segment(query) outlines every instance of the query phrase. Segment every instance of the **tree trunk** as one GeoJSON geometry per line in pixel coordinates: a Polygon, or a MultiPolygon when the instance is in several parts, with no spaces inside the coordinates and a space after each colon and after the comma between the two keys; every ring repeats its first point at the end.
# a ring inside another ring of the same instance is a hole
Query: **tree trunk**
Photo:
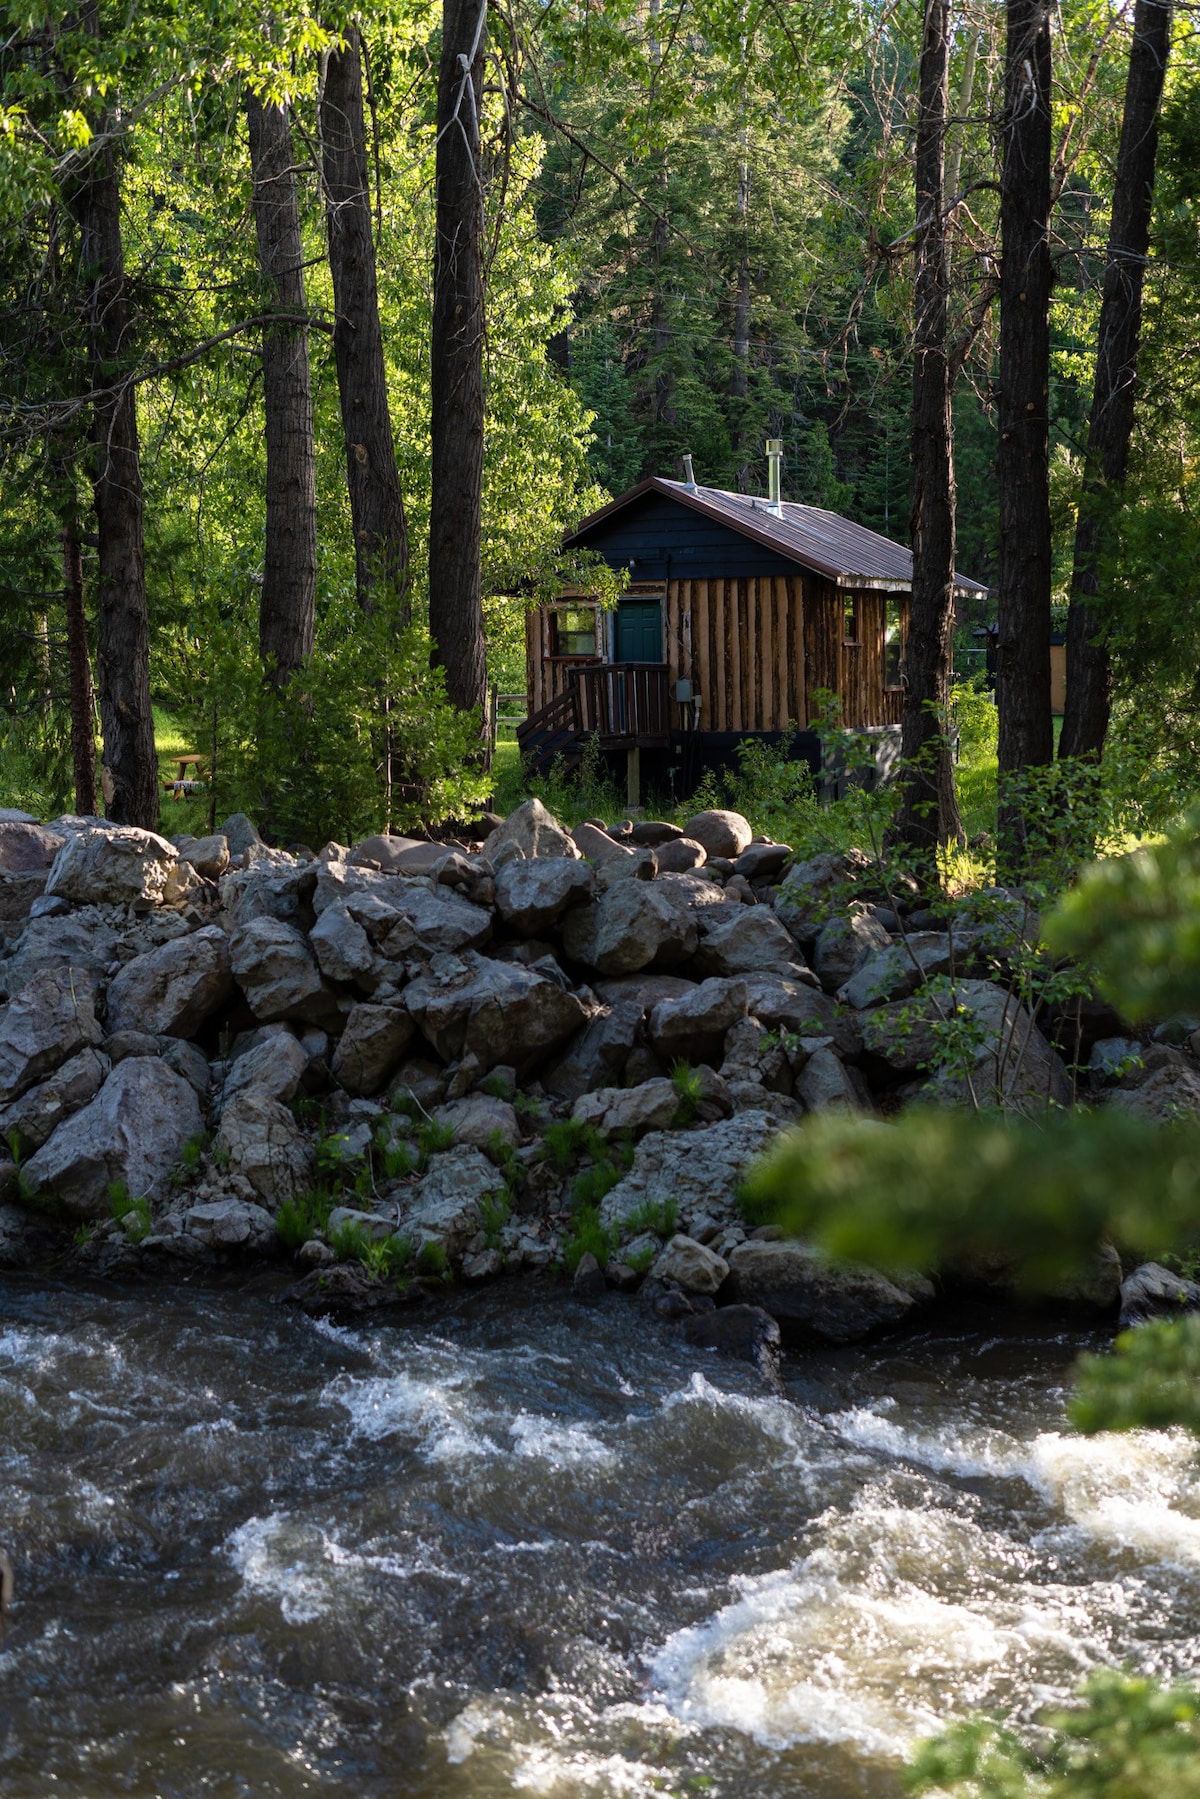
{"type": "Polygon", "coordinates": [[[481,589],[481,513],[484,436],[483,344],[485,323],[482,256],[483,212],[479,113],[487,0],[444,0],[442,54],[439,74],[436,176],[436,228],[432,338],[432,486],[430,536],[430,622],[436,658],[445,667],[447,692],[453,704],[464,710],[486,708],[487,684],[481,589]]]}
{"type": "MultiPolygon", "coordinates": [[[[1002,778],[1026,767],[1048,764],[1054,758],[1050,682],[1051,529],[1048,478],[1048,391],[1051,266],[1048,238],[1051,146],[1050,84],[1051,52],[1049,0],[1008,0],[1000,215],[1001,219],[998,490],[999,503],[998,642],[999,769],[1002,778]]],[[[1019,806],[1006,808],[1001,832],[1011,839],[1019,833],[1019,806]]]]}
{"type": "Polygon", "coordinates": [[[406,590],[408,559],[407,529],[391,427],[379,311],[364,119],[362,76],[358,32],[351,30],[344,49],[329,53],[320,100],[320,122],[330,259],[335,309],[334,349],[347,460],[347,478],[355,543],[357,595],[363,611],[370,611],[380,588],[402,598],[406,590]]]}
{"type": "Polygon", "coordinates": [[[1170,43],[1172,6],[1153,0],[1137,0],[1114,188],[1085,469],[1076,530],[1066,646],[1067,668],[1065,713],[1059,748],[1060,757],[1098,758],[1103,750],[1110,714],[1111,671],[1101,623],[1094,606],[1111,510],[1126,475],[1132,431],[1145,265],[1149,246],[1160,110],[1170,43]]]}
{"type": "Polygon", "coordinates": [[[98,539],[97,578],[97,661],[104,760],[103,786],[107,817],[115,823],[156,829],[159,816],[158,778],[149,679],[148,615],[145,589],[141,476],[134,386],[121,381],[123,366],[132,349],[132,321],[125,281],[118,178],[112,147],[101,149],[86,170],[76,201],[81,233],[81,260],[89,286],[93,386],[101,395],[94,406],[94,497],[98,539]]]}
{"type": "Polygon", "coordinates": [[[749,360],[752,287],[748,245],[750,170],[747,155],[747,132],[743,126],[742,135],[743,157],[739,165],[737,211],[741,250],[736,277],[733,317],[733,364],[730,383],[731,407],[731,444],[736,466],[736,488],[739,493],[749,493],[749,461],[753,454],[746,431],[749,384],[749,360]]]}
{"type": "Polygon", "coordinates": [[[96,812],[94,723],[91,665],[87,639],[81,542],[74,504],[69,501],[62,518],[61,535],[69,674],[69,688],[75,812],[82,816],[92,816],[96,812]]]}
{"type": "Polygon", "coordinates": [[[290,119],[284,106],[264,106],[257,94],[247,92],[246,106],[259,262],[273,309],[296,315],[296,324],[277,323],[264,328],[262,352],[266,458],[266,537],[259,619],[260,653],[267,677],[279,688],[309,660],[313,646],[316,586],[316,507],[313,426],[302,243],[290,119]]]}
{"type": "Polygon", "coordinates": [[[947,350],[948,249],[943,197],[950,20],[950,0],[926,0],[919,82],[919,108],[915,160],[916,214],[913,400],[912,421],[913,500],[911,522],[913,559],[910,615],[905,650],[906,691],[902,727],[903,790],[895,835],[933,863],[932,850],[961,836],[946,718],[953,664],[955,534],[955,488],[950,375],[947,350]]]}

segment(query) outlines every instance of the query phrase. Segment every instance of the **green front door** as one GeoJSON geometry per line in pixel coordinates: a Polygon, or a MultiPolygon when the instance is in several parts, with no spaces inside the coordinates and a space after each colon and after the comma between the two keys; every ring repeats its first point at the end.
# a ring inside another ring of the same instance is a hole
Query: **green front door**
{"type": "Polygon", "coordinates": [[[661,602],[656,599],[639,599],[620,600],[618,607],[617,625],[616,658],[617,662],[660,663],[664,661],[661,602]]]}

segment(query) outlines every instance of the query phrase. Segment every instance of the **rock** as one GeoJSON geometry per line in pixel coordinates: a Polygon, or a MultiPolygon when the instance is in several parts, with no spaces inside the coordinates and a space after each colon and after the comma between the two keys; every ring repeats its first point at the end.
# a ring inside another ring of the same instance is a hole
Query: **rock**
{"type": "Polygon", "coordinates": [[[119,1182],[132,1197],[163,1198],[183,1144],[200,1134],[203,1125],[198,1100],[191,1086],[158,1059],[134,1057],[115,1067],[94,1099],[59,1125],[47,1142],[24,1164],[23,1179],[31,1196],[55,1199],[73,1217],[87,1219],[108,1216],[110,1186],[119,1182]]]}
{"type": "Polygon", "coordinates": [[[434,1115],[438,1122],[449,1125],[453,1129],[455,1144],[467,1144],[486,1151],[498,1141],[515,1148],[520,1141],[521,1131],[516,1111],[510,1103],[478,1091],[439,1107],[434,1115]]]}
{"type": "Polygon", "coordinates": [[[1094,1080],[1108,1082],[1121,1079],[1143,1065],[1143,1045],[1136,1039],[1124,1037],[1107,1037],[1099,1040],[1093,1045],[1089,1057],[1088,1066],[1094,1080]]]}
{"type": "Polygon", "coordinates": [[[231,942],[232,969],[254,1015],[264,1022],[295,1020],[323,1027],[340,1022],[340,1013],[333,995],[325,988],[314,957],[302,932],[295,926],[275,917],[261,916],[235,931],[231,942]]]}
{"type": "Polygon", "coordinates": [[[396,893],[389,893],[387,901],[399,911],[400,919],[380,944],[385,955],[407,957],[416,951],[424,956],[443,951],[454,952],[484,944],[491,935],[492,921],[490,911],[445,888],[427,889],[412,882],[403,882],[396,893]]]}
{"type": "Polygon", "coordinates": [[[312,867],[288,865],[282,867],[263,861],[225,875],[221,883],[222,916],[231,933],[261,918],[276,918],[307,932],[313,922],[313,898],[318,875],[312,867]]]}
{"type": "Polygon", "coordinates": [[[220,826],[217,834],[225,838],[230,857],[242,856],[263,846],[262,841],[256,827],[246,814],[238,812],[228,817],[220,826]]]}
{"type": "Polygon", "coordinates": [[[791,1095],[793,1088],[792,1070],[785,1050],[779,1042],[767,1035],[761,1022],[755,1017],[744,1017],[729,1028],[724,1039],[724,1056],[720,1071],[726,1082],[753,1080],[768,1090],[778,1094],[791,1095]]]}
{"type": "Polygon", "coordinates": [[[228,1104],[240,1094],[254,1090],[285,1105],[295,1097],[308,1064],[308,1057],[303,1047],[286,1027],[265,1027],[233,1060],[225,1077],[222,1092],[223,1104],[228,1104]]]}
{"type": "Polygon", "coordinates": [[[738,856],[734,864],[735,873],[751,882],[770,881],[780,874],[793,853],[789,845],[775,843],[753,843],[738,856]]]}
{"type": "Polygon", "coordinates": [[[206,1098],[211,1077],[211,1070],[207,1059],[195,1044],[179,1039],[167,1039],[160,1043],[160,1052],[162,1061],[182,1078],[188,1082],[203,1105],[206,1098]]]}
{"type": "Polygon", "coordinates": [[[430,1240],[440,1245],[452,1261],[458,1261],[483,1225],[479,1202],[486,1195],[502,1192],[505,1179],[478,1149],[464,1144],[432,1159],[429,1170],[418,1186],[403,1193],[400,1229],[412,1240],[417,1249],[430,1240]]]}
{"type": "Polygon", "coordinates": [[[577,1121],[596,1130],[601,1136],[610,1137],[628,1134],[634,1137],[643,1136],[647,1131],[668,1129],[676,1124],[680,1108],[679,1096],[671,1080],[659,1077],[628,1089],[609,1087],[586,1093],[576,1100],[571,1116],[577,1121]]]}
{"type": "Polygon", "coordinates": [[[203,879],[216,880],[228,869],[230,858],[230,849],[228,841],[222,833],[215,833],[198,839],[193,839],[179,850],[180,859],[187,862],[203,879]]]}
{"type": "Polygon", "coordinates": [[[132,827],[109,826],[104,829],[81,832],[68,838],[58,850],[46,885],[46,893],[80,904],[131,906],[142,911],[169,901],[178,857],[173,845],[157,834],[132,827]]]}
{"type": "Polygon", "coordinates": [[[225,1105],[213,1149],[218,1162],[226,1156],[232,1170],[241,1174],[272,1209],[312,1182],[313,1154],[291,1112],[282,1103],[252,1088],[242,1092],[225,1105]]]}
{"type": "Polygon", "coordinates": [[[363,926],[354,919],[344,903],[326,907],[309,933],[309,941],[322,974],[330,980],[359,986],[365,992],[372,992],[380,979],[376,970],[376,956],[363,926]]]}
{"type": "Polygon", "coordinates": [[[779,1385],[780,1331],[777,1323],[762,1307],[732,1303],[712,1311],[697,1313],[682,1320],[680,1328],[683,1339],[696,1348],[710,1349],[719,1354],[753,1363],[772,1385],[779,1385]]]}
{"type": "Polygon", "coordinates": [[[49,870],[63,842],[63,835],[32,822],[6,821],[0,820],[0,875],[44,874],[49,870]]]}
{"type": "Polygon", "coordinates": [[[725,1121],[687,1132],[667,1130],[649,1133],[636,1148],[631,1169],[600,1203],[603,1221],[620,1224],[648,1199],[676,1199],[681,1225],[696,1212],[713,1219],[731,1218],[735,1214],[736,1191],[750,1163],[777,1132],[777,1123],[764,1112],[743,1112],[725,1121]]]}
{"type": "Polygon", "coordinates": [[[867,1052],[901,1074],[935,1069],[921,1095],[938,1103],[996,1105],[1025,1112],[1038,1112],[1049,1102],[1068,1105],[1071,1098],[1070,1083],[1060,1058],[1034,1024],[1026,1007],[993,983],[974,979],[955,982],[952,994],[918,995],[862,1016],[863,1040],[867,1052]],[[955,1014],[961,1022],[961,1057],[936,1066],[953,1051],[953,1033],[936,1035],[931,1027],[955,1014]]]}
{"type": "Polygon", "coordinates": [[[683,839],[684,833],[681,827],[667,821],[655,820],[638,820],[630,822],[628,835],[631,842],[657,849],[671,842],[683,839]]]}
{"type": "Polygon", "coordinates": [[[683,1234],[675,1234],[660,1255],[651,1271],[653,1279],[671,1281],[689,1293],[715,1294],[728,1276],[729,1265],[711,1250],[683,1234]]]}
{"type": "Polygon", "coordinates": [[[778,1032],[797,1037],[830,1037],[844,1056],[853,1057],[861,1051],[861,1034],[856,1021],[843,1015],[833,1001],[812,985],[801,983],[795,975],[767,975],[743,977],[748,1013],[758,1018],[766,1032],[778,1032]]]}
{"type": "Polygon", "coordinates": [[[607,976],[632,974],[655,965],[667,968],[689,959],[698,945],[697,922],[658,890],[657,885],[630,880],[617,883],[606,892],[569,912],[563,924],[562,938],[565,955],[607,976]]]}
{"type": "Polygon", "coordinates": [[[1174,1319],[1190,1312],[1200,1311],[1200,1284],[1177,1275],[1156,1263],[1145,1263],[1136,1268],[1121,1284],[1119,1329],[1123,1330],[1160,1319],[1174,1319]]]}
{"type": "Polygon", "coordinates": [[[801,944],[812,942],[850,895],[854,886],[872,866],[871,859],[860,851],[852,850],[844,854],[827,852],[793,865],[786,874],[775,896],[774,908],[782,923],[801,944]]]}
{"type": "Polygon", "coordinates": [[[592,871],[585,862],[556,857],[532,859],[511,858],[498,869],[495,882],[496,906],[501,917],[510,928],[526,938],[540,937],[552,930],[568,907],[588,897],[593,889],[592,871]]]}
{"type": "Polygon", "coordinates": [[[795,1080],[795,1097],[809,1113],[832,1109],[863,1110],[870,1108],[870,1095],[865,1083],[856,1071],[844,1065],[829,1044],[823,1042],[812,1050],[795,1080]]]}
{"type": "Polygon", "coordinates": [[[15,1132],[25,1151],[36,1149],[46,1142],[60,1122],[90,1102],[99,1091],[112,1066],[108,1057],[89,1046],[63,1062],[48,1078],[29,1089],[0,1113],[0,1135],[7,1139],[15,1132]]]}
{"type": "Polygon", "coordinates": [[[701,844],[707,856],[736,858],[749,847],[753,836],[752,826],[741,814],[726,810],[705,810],[687,820],[683,828],[684,836],[701,844]]]}
{"type": "MultiPolygon", "coordinates": [[[[427,844],[403,835],[377,834],[362,840],[342,859],[354,866],[376,866],[388,873],[400,872],[405,854],[415,852],[429,863],[445,853],[443,846],[427,844]]],[[[423,868],[412,868],[408,872],[428,872],[423,868]]]]}
{"type": "Polygon", "coordinates": [[[415,1022],[405,1006],[361,1003],[353,1006],[334,1054],[331,1070],[334,1080],[350,1093],[367,1096],[380,1092],[402,1060],[416,1034],[415,1022]]]}
{"type": "Polygon", "coordinates": [[[542,1077],[548,1090],[572,1100],[598,1088],[612,1086],[620,1081],[639,1035],[644,1014],[642,1005],[635,999],[624,999],[594,1014],[567,1054],[555,1058],[542,1077]]]}
{"type": "Polygon", "coordinates": [[[745,973],[778,972],[786,977],[798,971],[806,975],[794,940],[771,911],[765,907],[728,906],[706,909],[700,920],[700,940],[695,962],[698,970],[708,976],[733,976],[745,973]]]}
{"type": "Polygon", "coordinates": [[[628,860],[632,854],[631,849],[615,841],[604,828],[585,821],[574,828],[570,834],[580,855],[594,863],[600,863],[619,858],[628,860]]]}
{"type": "Polygon", "coordinates": [[[720,1057],[726,1032],[748,1011],[744,981],[726,978],[709,978],[680,998],[662,1000],[652,1010],[649,1021],[649,1034],[656,1053],[667,1064],[680,1056],[688,1061],[715,1060],[720,1057]]]}
{"type": "Polygon", "coordinates": [[[592,1303],[604,1297],[607,1290],[606,1275],[592,1252],[585,1252],[581,1257],[576,1269],[572,1283],[573,1297],[586,1303],[592,1303]]]}
{"type": "Polygon", "coordinates": [[[130,1029],[114,1033],[105,1039],[104,1051],[114,1065],[133,1056],[157,1056],[162,1046],[155,1035],[145,1031],[130,1029]]]}
{"type": "Polygon", "coordinates": [[[738,1301],[763,1308],[776,1319],[829,1343],[853,1343],[905,1321],[915,1309],[914,1297],[877,1271],[857,1265],[832,1264],[809,1246],[791,1239],[773,1242],[749,1241],[736,1246],[729,1255],[730,1288],[738,1301]]]}
{"type": "Polygon", "coordinates": [[[228,1198],[223,1200],[201,1203],[190,1208],[184,1217],[184,1230],[213,1250],[241,1250],[254,1253],[266,1253],[277,1247],[278,1241],[272,1215],[258,1205],[235,1198],[228,1198]]]}
{"type": "Polygon", "coordinates": [[[214,925],[165,943],[127,963],[109,987],[107,1005],[110,1030],[141,1029],[152,1033],[187,1039],[193,1037],[203,1024],[226,1003],[234,985],[229,941],[224,931],[214,925]]]}
{"type": "Polygon", "coordinates": [[[94,912],[31,919],[19,939],[14,953],[0,964],[0,992],[13,999],[42,972],[51,971],[57,978],[65,967],[92,977],[93,986],[100,992],[116,952],[117,938],[115,931],[94,912]]]}
{"type": "Polygon", "coordinates": [[[637,1003],[640,1016],[646,1016],[660,1000],[679,998],[695,992],[698,983],[686,977],[662,973],[644,973],[638,976],[597,980],[593,985],[594,991],[603,1004],[614,1008],[628,1002],[637,1003]]]}
{"type": "Polygon", "coordinates": [[[891,946],[891,938],[866,906],[856,904],[846,912],[831,919],[818,933],[812,955],[812,967],[823,989],[830,994],[836,993],[874,954],[891,946]]]}
{"type": "Polygon", "coordinates": [[[344,1232],[352,1232],[358,1239],[373,1243],[385,1241],[395,1234],[393,1221],[391,1217],[348,1206],[336,1206],[331,1209],[325,1226],[327,1238],[335,1245],[344,1232]]]}
{"type": "Polygon", "coordinates": [[[46,899],[44,893],[47,876],[44,871],[20,874],[0,875],[0,923],[16,923],[49,910],[53,914],[69,911],[69,903],[54,898],[46,899]]]}
{"type": "Polygon", "coordinates": [[[501,864],[514,855],[532,858],[552,856],[577,858],[579,853],[573,841],[537,798],[522,803],[486,840],[483,846],[483,854],[498,871],[501,864]]]}
{"type": "Polygon", "coordinates": [[[441,955],[432,958],[427,972],[408,985],[404,999],[425,1038],[446,1063],[470,1053],[477,1057],[483,1071],[499,1064],[512,1065],[522,1074],[564,1044],[586,1018],[580,999],[539,969],[495,961],[466,950],[461,956],[441,955]]]}
{"type": "Polygon", "coordinates": [[[839,991],[838,999],[859,1010],[907,997],[918,991],[931,979],[954,972],[961,976],[970,968],[975,938],[941,932],[911,932],[901,941],[870,955],[839,991]]]}
{"type": "Polygon", "coordinates": [[[429,1059],[417,1057],[405,1060],[395,1072],[387,1101],[393,1109],[401,1109],[415,1102],[425,1111],[431,1111],[446,1099],[447,1083],[445,1072],[440,1065],[429,1059]]]}
{"type": "Polygon", "coordinates": [[[335,1316],[355,1319],[365,1314],[393,1309],[404,1302],[394,1280],[370,1274],[359,1262],[343,1262],[314,1268],[284,1293],[283,1299],[313,1317],[335,1316]]]}
{"type": "Polygon", "coordinates": [[[504,1258],[496,1248],[489,1248],[475,1254],[465,1256],[462,1264],[461,1273],[465,1280],[476,1283],[497,1277],[504,1272],[504,1258]]]}
{"type": "Polygon", "coordinates": [[[690,838],[680,837],[660,845],[656,850],[657,865],[659,873],[684,873],[704,865],[707,859],[703,845],[690,838]]]}
{"type": "Polygon", "coordinates": [[[1118,1088],[1109,1095],[1108,1104],[1149,1120],[1163,1123],[1200,1116],[1200,1075],[1179,1056],[1178,1062],[1148,1070],[1137,1084],[1118,1088]]]}
{"type": "Polygon", "coordinates": [[[70,968],[48,969],[34,977],[0,1015],[0,1105],[9,1103],[78,1051],[101,1044],[103,1034],[95,1018],[92,984],[87,974],[70,968]]]}

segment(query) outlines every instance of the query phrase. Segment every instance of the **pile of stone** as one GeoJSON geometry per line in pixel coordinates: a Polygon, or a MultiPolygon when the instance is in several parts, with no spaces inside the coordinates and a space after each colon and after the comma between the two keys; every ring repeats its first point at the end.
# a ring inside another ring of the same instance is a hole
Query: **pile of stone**
{"type": "MultiPolygon", "coordinates": [[[[479,840],[437,845],[388,835],[293,855],[265,845],[242,815],[198,841],[65,816],[45,826],[21,814],[0,814],[0,1141],[0,1257],[16,1258],[47,1219],[83,1226],[81,1252],[102,1266],[279,1253],[279,1209],[345,1170],[356,1192],[299,1251],[315,1294],[331,1289],[336,1231],[352,1225],[368,1243],[396,1237],[470,1279],[560,1263],[571,1233],[568,1179],[545,1154],[546,1129],[572,1118],[591,1155],[633,1158],[600,1207],[612,1254],[604,1269],[582,1264],[582,1283],[637,1287],[694,1316],[736,1300],[838,1342],[899,1322],[928,1296],[927,1283],[829,1269],[806,1248],[747,1231],[735,1201],[741,1173],[779,1127],[830,1107],[884,1114],[916,1096],[1032,1108],[1072,1098],[1061,1051],[995,973],[1025,920],[1019,897],[996,894],[977,919],[948,929],[855,852],[795,863],[788,846],[757,837],[738,813],[704,810],[686,823],[589,821],[568,833],[533,799],[479,840]],[[425,1122],[434,1132],[422,1172],[389,1175],[394,1150],[425,1122]],[[939,1060],[947,1004],[935,977],[951,980],[961,1046],[939,1060]],[[669,1241],[644,1225],[656,1205],[669,1241]]],[[[1122,1046],[1118,1023],[1095,1006],[1085,1022],[1097,1076],[1119,1104],[1156,1085],[1200,1089],[1185,1045],[1122,1046]]]]}

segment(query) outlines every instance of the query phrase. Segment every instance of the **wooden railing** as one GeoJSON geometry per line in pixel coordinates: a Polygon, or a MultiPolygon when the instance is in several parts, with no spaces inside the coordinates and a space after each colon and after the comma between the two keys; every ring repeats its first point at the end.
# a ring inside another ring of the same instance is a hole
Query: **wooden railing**
{"type": "Polygon", "coordinates": [[[571,680],[577,697],[579,728],[582,734],[596,733],[606,747],[669,745],[670,725],[667,667],[663,664],[619,663],[588,665],[571,669],[571,680]]]}
{"type": "Polygon", "coordinates": [[[579,736],[579,723],[577,697],[574,691],[569,688],[523,720],[517,729],[517,742],[523,752],[546,743],[553,743],[556,747],[579,736]]]}

